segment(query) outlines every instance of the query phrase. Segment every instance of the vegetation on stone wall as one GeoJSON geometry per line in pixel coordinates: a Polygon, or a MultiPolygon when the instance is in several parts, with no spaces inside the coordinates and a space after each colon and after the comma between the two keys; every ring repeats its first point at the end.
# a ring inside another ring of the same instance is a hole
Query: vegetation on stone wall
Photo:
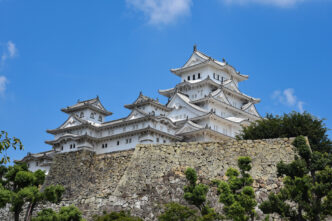
{"type": "Polygon", "coordinates": [[[29,171],[26,164],[21,164],[17,163],[7,168],[3,166],[1,168],[1,174],[0,181],[1,179],[0,194],[0,207],[4,207],[7,203],[11,205],[10,209],[12,213],[13,212],[15,220],[18,221],[20,214],[23,210],[25,204],[28,205],[25,212],[25,220],[30,220],[33,212],[35,208],[39,203],[48,201],[54,203],[60,203],[62,194],[64,192],[64,188],[60,185],[50,186],[46,187],[42,192],[40,189],[45,180],[45,172],[40,170],[33,172],[29,171]]]}
{"type": "Polygon", "coordinates": [[[226,173],[227,178],[228,176],[227,182],[222,181],[218,180],[214,181],[218,186],[218,192],[220,196],[220,202],[224,204],[223,210],[227,218],[230,219],[239,221],[254,220],[256,215],[255,211],[255,207],[257,204],[253,187],[252,188],[253,181],[252,177],[248,173],[251,169],[251,161],[250,157],[240,157],[238,160],[238,165],[240,172],[233,168],[229,168],[226,173]]]}
{"type": "Polygon", "coordinates": [[[268,200],[264,202],[260,205],[260,209],[266,214],[277,213],[282,217],[292,220],[313,220],[313,221],[325,219],[328,215],[332,216],[332,154],[332,141],[328,138],[327,129],[323,121],[307,113],[299,113],[293,112],[279,117],[268,114],[266,118],[256,122],[245,128],[238,138],[243,139],[262,139],[280,137],[297,137],[293,144],[296,148],[298,155],[293,162],[287,164],[280,162],[277,166],[278,176],[283,178],[284,187],[278,193],[269,195],[268,200]],[[304,136],[308,137],[310,148],[307,144],[304,136]]]}
{"type": "Polygon", "coordinates": [[[61,207],[58,213],[49,208],[47,209],[43,209],[42,211],[38,212],[37,216],[32,218],[32,221],[84,221],[84,219],[82,217],[82,212],[76,207],[72,205],[68,206],[61,207]]]}
{"type": "Polygon", "coordinates": [[[144,220],[138,217],[132,216],[129,211],[121,211],[119,212],[114,212],[108,213],[104,212],[104,214],[100,216],[94,216],[93,220],[96,221],[142,221],[144,220]]]}
{"type": "Polygon", "coordinates": [[[332,211],[331,207],[332,203],[332,168],[327,164],[331,163],[328,154],[316,151],[312,152],[305,139],[303,136],[298,136],[294,142],[294,145],[297,149],[299,156],[294,161],[288,164],[281,162],[277,165],[278,172],[278,176],[284,176],[284,186],[278,194],[270,193],[268,200],[263,202],[260,206],[260,208],[265,214],[277,213],[282,217],[292,220],[296,220],[300,221],[309,220],[316,221],[325,219],[328,215],[332,215],[332,211]]]}

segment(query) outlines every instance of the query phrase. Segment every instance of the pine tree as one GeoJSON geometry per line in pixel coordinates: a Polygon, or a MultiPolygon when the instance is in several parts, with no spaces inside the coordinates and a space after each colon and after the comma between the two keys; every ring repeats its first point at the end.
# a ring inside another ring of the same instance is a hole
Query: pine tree
{"type": "Polygon", "coordinates": [[[224,204],[223,209],[227,218],[232,220],[239,221],[254,220],[255,216],[255,211],[254,209],[257,204],[255,197],[254,190],[252,187],[253,180],[248,173],[251,169],[251,159],[248,157],[240,157],[238,160],[238,165],[240,172],[233,168],[229,168],[226,173],[226,175],[228,178],[227,182],[217,180],[213,182],[218,185],[218,191],[220,195],[220,202],[224,204]]]}
{"type": "Polygon", "coordinates": [[[40,189],[45,179],[45,175],[44,171],[38,170],[34,172],[29,171],[26,164],[18,164],[18,163],[5,169],[0,178],[1,182],[0,187],[0,208],[4,207],[7,203],[11,205],[10,210],[14,213],[14,217],[15,221],[18,221],[20,213],[23,211],[23,207],[27,202],[28,206],[25,215],[25,220],[27,221],[31,219],[31,216],[34,209],[39,203],[49,201],[47,202],[59,203],[61,199],[62,193],[64,192],[64,188],[60,185],[50,186],[46,187],[42,192],[40,189]]]}
{"type": "Polygon", "coordinates": [[[328,215],[332,215],[332,170],[330,166],[332,162],[331,157],[328,153],[323,153],[316,151],[312,152],[309,146],[307,145],[305,137],[300,136],[295,139],[293,144],[296,148],[298,155],[293,162],[287,164],[280,162],[277,166],[278,176],[284,176],[284,186],[277,195],[273,193],[269,195],[268,200],[264,202],[260,205],[260,209],[266,214],[277,213],[282,217],[293,221],[300,221],[309,220],[316,221],[325,219],[328,215]]]}

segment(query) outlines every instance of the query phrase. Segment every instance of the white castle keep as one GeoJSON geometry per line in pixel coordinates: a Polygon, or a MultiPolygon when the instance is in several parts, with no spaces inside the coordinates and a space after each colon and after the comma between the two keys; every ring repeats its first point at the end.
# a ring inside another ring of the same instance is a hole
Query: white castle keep
{"type": "Polygon", "coordinates": [[[28,163],[30,170],[34,171],[40,169],[48,171],[54,154],[85,149],[100,154],[117,151],[132,149],[138,144],[152,144],[178,142],[193,142],[216,141],[226,139],[234,139],[241,129],[248,124],[261,118],[254,105],[261,100],[241,93],[238,86],[239,82],[249,79],[247,75],[243,75],[238,72],[224,60],[220,62],[200,52],[195,47],[190,58],[181,68],[171,69],[171,72],[180,77],[181,81],[173,88],[158,91],[169,99],[166,104],[161,104],[158,100],[147,97],[140,93],[137,99],[131,104],[124,106],[132,111],[127,117],[111,121],[106,120],[112,113],[105,108],[98,97],[88,100],[78,102],[71,106],[61,109],[64,113],[68,114],[68,119],[56,129],[46,131],[54,136],[54,139],[45,142],[53,147],[51,151],[34,154],[29,154],[20,161],[28,163]]]}

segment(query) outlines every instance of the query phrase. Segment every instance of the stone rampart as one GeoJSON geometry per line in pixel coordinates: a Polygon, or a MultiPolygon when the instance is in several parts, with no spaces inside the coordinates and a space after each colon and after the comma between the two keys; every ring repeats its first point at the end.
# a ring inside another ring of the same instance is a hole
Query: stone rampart
{"type": "MultiPolygon", "coordinates": [[[[56,156],[46,181],[45,185],[56,184],[62,184],[66,190],[63,202],[59,205],[46,205],[57,209],[59,206],[73,204],[77,206],[84,212],[84,216],[90,221],[93,214],[100,214],[104,211],[130,210],[132,214],[140,216],[147,220],[155,220],[164,203],[174,201],[184,203],[183,196],[183,186],[185,182],[184,172],[187,167],[195,168],[198,173],[201,182],[208,184],[214,179],[225,179],[225,172],[230,167],[236,167],[238,156],[250,156],[252,160],[252,167],[251,174],[255,180],[254,185],[258,201],[265,199],[270,191],[275,191],[280,187],[281,181],[276,176],[276,164],[281,161],[288,162],[293,161],[295,154],[291,138],[282,138],[282,139],[230,141],[199,143],[181,143],[150,145],[139,145],[133,150],[124,151],[98,155],[89,151],[82,151],[60,154],[56,156]]],[[[216,188],[210,188],[208,199],[214,207],[220,210],[222,206],[217,201],[216,188]]]]}

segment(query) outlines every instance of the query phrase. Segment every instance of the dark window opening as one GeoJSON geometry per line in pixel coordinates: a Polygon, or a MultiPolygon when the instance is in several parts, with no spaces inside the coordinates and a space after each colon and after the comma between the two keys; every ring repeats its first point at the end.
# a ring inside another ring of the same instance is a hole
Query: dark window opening
{"type": "Polygon", "coordinates": [[[198,73],[198,79],[200,79],[200,73],[198,73]]]}
{"type": "Polygon", "coordinates": [[[195,75],[193,75],[193,80],[195,80],[195,75]]]}
{"type": "Polygon", "coordinates": [[[190,80],[190,76],[189,77],[188,75],[187,80],[190,80]]]}
{"type": "Polygon", "coordinates": [[[120,143],[120,141],[117,141],[117,145],[121,144],[120,143]]]}

